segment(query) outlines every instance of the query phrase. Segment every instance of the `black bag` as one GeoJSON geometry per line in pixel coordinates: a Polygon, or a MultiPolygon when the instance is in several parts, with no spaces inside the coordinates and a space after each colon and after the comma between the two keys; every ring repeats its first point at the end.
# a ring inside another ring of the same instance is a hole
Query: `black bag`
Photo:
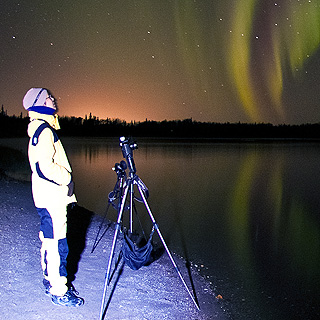
{"type": "Polygon", "coordinates": [[[123,234],[122,253],[125,263],[133,270],[137,270],[143,266],[149,265],[153,260],[153,249],[152,238],[154,231],[154,227],[151,232],[150,236],[146,244],[140,247],[131,239],[132,235],[129,235],[127,231],[124,231],[123,234]]]}

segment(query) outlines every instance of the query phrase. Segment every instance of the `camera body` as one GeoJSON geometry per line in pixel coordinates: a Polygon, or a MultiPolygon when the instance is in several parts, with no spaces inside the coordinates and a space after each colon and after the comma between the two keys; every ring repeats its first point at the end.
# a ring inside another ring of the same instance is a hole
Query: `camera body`
{"type": "Polygon", "coordinates": [[[124,137],[120,137],[120,144],[122,151],[123,156],[127,161],[130,173],[134,174],[136,171],[135,165],[133,157],[133,150],[137,149],[138,147],[137,143],[133,141],[129,138],[127,138],[123,136],[124,137]]]}
{"type": "Polygon", "coordinates": [[[127,168],[127,163],[123,160],[122,159],[120,163],[115,163],[115,166],[111,169],[114,170],[116,172],[119,177],[124,177],[125,175],[125,171],[127,168]]]}

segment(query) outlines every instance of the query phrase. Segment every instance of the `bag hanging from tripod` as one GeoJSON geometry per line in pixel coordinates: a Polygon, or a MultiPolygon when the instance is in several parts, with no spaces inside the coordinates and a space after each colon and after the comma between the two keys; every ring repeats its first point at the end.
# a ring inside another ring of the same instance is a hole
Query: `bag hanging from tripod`
{"type": "Polygon", "coordinates": [[[141,247],[134,242],[132,238],[132,234],[129,234],[127,230],[123,232],[122,255],[126,264],[133,270],[137,270],[143,266],[149,265],[153,260],[153,255],[152,257],[153,249],[152,238],[154,231],[154,227],[153,227],[148,240],[146,244],[141,247]]]}

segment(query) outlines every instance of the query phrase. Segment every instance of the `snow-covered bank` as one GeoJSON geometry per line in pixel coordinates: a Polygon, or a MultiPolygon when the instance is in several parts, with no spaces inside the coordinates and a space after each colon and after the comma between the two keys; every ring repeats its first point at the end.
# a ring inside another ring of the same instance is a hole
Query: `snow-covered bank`
{"type": "MultiPolygon", "coordinates": [[[[0,178],[0,215],[1,219],[0,234],[0,265],[2,273],[0,283],[0,319],[13,320],[46,319],[50,320],[99,319],[100,307],[102,297],[105,273],[107,266],[114,229],[108,229],[102,240],[92,254],[91,251],[97,232],[100,219],[83,208],[78,207],[71,217],[69,222],[70,252],[71,266],[76,278],[73,284],[85,300],[85,305],[77,309],[70,309],[56,306],[52,304],[49,297],[44,294],[39,258],[40,241],[38,239],[39,220],[33,205],[30,183],[0,178]]],[[[204,279],[191,269],[192,280],[201,311],[197,310],[179,278],[167,254],[165,252],[161,258],[147,267],[134,271],[125,265],[119,277],[114,276],[107,293],[107,299],[112,294],[106,313],[105,319],[208,319],[224,319],[228,318],[222,307],[223,301],[218,300],[204,279]]],[[[191,284],[187,269],[183,261],[178,256],[174,257],[191,291],[191,284]]]]}

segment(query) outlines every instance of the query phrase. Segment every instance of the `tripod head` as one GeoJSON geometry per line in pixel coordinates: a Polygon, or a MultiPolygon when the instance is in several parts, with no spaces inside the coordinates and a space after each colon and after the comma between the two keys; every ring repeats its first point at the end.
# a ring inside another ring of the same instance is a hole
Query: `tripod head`
{"type": "Polygon", "coordinates": [[[134,164],[133,154],[133,150],[137,149],[138,147],[137,143],[133,141],[129,138],[125,138],[124,136],[122,137],[120,137],[120,145],[122,149],[123,156],[127,161],[129,169],[129,172],[132,174],[136,173],[135,162],[134,164]]]}

